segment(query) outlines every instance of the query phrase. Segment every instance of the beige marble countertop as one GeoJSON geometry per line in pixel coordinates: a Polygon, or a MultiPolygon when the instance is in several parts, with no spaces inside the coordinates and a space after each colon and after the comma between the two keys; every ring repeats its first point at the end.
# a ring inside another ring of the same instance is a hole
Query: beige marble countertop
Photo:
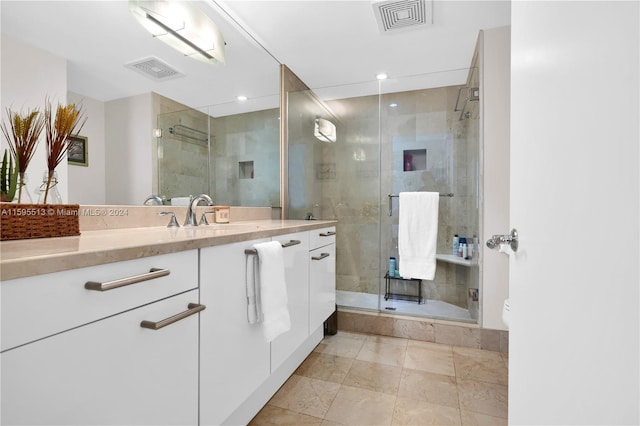
{"type": "Polygon", "coordinates": [[[214,224],[206,226],[171,228],[164,226],[136,227],[132,228],[89,230],[82,231],[81,236],[9,241],[0,241],[0,280],[7,280],[104,264],[187,250],[275,236],[333,226],[338,222],[331,220],[273,220],[268,219],[234,222],[227,224],[214,224]]]}

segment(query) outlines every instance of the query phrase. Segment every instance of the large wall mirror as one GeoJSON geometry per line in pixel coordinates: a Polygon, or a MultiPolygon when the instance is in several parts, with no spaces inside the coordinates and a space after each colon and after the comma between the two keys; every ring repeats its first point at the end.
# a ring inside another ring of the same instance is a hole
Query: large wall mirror
{"type": "MultiPolygon", "coordinates": [[[[279,160],[279,63],[250,36],[235,19],[214,2],[192,2],[198,9],[216,23],[225,41],[225,64],[208,64],[186,56],[152,36],[132,15],[127,1],[4,1],[0,2],[2,41],[2,119],[9,107],[16,111],[43,106],[46,97],[63,102],[81,102],[89,119],[81,134],[87,138],[88,162],[82,166],[62,164],[58,172],[63,183],[63,201],[84,204],[122,204],[141,205],[149,195],[156,194],[169,199],[209,192],[217,204],[256,206],[280,206],[279,160]]],[[[30,186],[35,187],[45,168],[43,141],[29,168],[30,186]]]]}

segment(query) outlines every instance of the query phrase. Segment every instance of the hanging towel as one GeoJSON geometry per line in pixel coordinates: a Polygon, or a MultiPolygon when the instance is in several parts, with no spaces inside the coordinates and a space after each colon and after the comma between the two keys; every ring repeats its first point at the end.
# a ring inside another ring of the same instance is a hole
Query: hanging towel
{"type": "Polygon", "coordinates": [[[415,278],[429,280],[434,280],[436,265],[436,253],[438,220],[439,192],[400,192],[399,197],[399,217],[398,238],[399,260],[399,274],[404,278],[415,278]]]}
{"type": "Polygon", "coordinates": [[[279,335],[290,330],[291,326],[289,313],[287,305],[288,301],[287,295],[283,254],[283,249],[280,242],[275,241],[256,244],[252,247],[257,251],[259,263],[259,270],[258,274],[260,301],[259,309],[262,313],[263,331],[263,335],[268,342],[272,341],[279,335]]]}
{"type": "Polygon", "coordinates": [[[254,324],[262,321],[262,314],[260,310],[260,296],[259,292],[260,288],[259,282],[259,263],[257,255],[248,255],[246,258],[245,271],[246,275],[245,278],[247,302],[247,319],[250,324],[254,324]]]}

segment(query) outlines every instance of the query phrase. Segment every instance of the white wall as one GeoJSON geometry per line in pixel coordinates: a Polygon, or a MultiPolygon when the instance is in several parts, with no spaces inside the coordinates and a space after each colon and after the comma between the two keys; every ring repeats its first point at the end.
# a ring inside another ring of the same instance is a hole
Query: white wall
{"type": "Polygon", "coordinates": [[[640,222],[640,3],[636,1],[554,1],[513,1],[512,8],[511,125],[511,221],[520,232],[520,250],[510,259],[509,423],[536,425],[640,425],[640,222]]]}
{"type": "Polygon", "coordinates": [[[69,92],[67,101],[81,104],[88,118],[80,134],[87,137],[88,166],[81,166],[69,165],[68,169],[69,183],[68,181],[69,203],[96,205],[106,204],[105,183],[105,142],[104,103],[100,101],[69,92]]]}
{"type": "Polygon", "coordinates": [[[155,126],[155,119],[156,115],[153,110],[151,93],[110,101],[105,104],[105,150],[106,172],[106,204],[118,204],[141,205],[147,197],[153,193],[153,139],[152,130],[155,126]]]}
{"type": "Polygon", "coordinates": [[[492,329],[506,329],[502,319],[502,309],[504,300],[508,297],[509,275],[509,258],[504,254],[487,248],[484,242],[494,234],[506,234],[510,232],[509,211],[509,157],[510,75],[510,26],[481,31],[479,42],[482,51],[480,57],[481,99],[481,133],[483,150],[483,235],[482,248],[483,252],[482,269],[482,327],[492,329]]]}
{"type": "MultiPolygon", "coordinates": [[[[66,60],[34,47],[18,41],[5,35],[0,35],[1,43],[0,111],[2,119],[8,126],[6,108],[10,108],[15,112],[27,113],[27,109],[39,108],[40,112],[44,112],[45,100],[48,96],[54,109],[58,103],[67,104],[67,67],[66,60]]],[[[37,150],[28,166],[27,173],[29,177],[28,187],[35,203],[37,199],[35,188],[41,184],[43,174],[47,170],[45,133],[43,130],[37,150]]],[[[69,181],[66,160],[56,168],[59,180],[59,189],[64,203],[69,202],[67,186],[69,181]]],[[[0,146],[3,150],[9,146],[2,136],[0,146]]]]}

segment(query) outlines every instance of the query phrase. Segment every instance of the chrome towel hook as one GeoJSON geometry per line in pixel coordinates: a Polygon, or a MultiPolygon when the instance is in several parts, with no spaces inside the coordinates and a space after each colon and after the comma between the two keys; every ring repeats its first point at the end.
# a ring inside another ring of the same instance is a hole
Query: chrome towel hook
{"type": "Polygon", "coordinates": [[[500,244],[509,244],[513,252],[517,252],[518,248],[518,233],[515,228],[511,230],[510,235],[493,235],[486,243],[487,247],[491,249],[499,249],[500,244]]]}

